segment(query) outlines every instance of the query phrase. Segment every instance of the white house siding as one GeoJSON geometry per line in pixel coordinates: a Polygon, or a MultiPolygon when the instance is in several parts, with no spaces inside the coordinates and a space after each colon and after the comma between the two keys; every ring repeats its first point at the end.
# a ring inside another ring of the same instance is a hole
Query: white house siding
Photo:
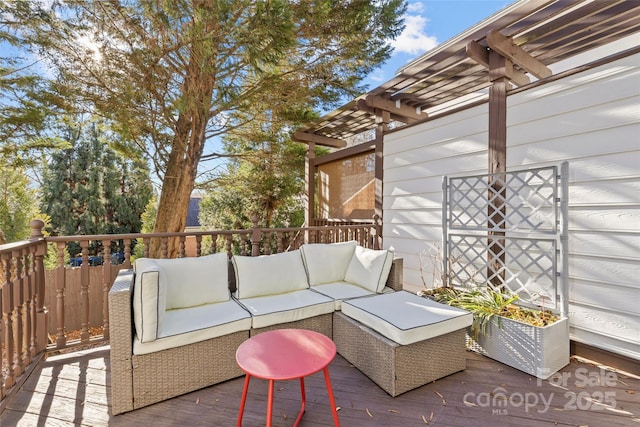
{"type": "MultiPolygon", "coordinates": [[[[569,280],[571,333],[574,340],[640,360],[640,55],[635,55],[572,76],[518,93],[508,97],[507,165],[510,170],[569,162],[569,280]]],[[[423,288],[423,278],[431,287],[432,277],[429,258],[418,255],[431,244],[441,240],[442,177],[487,173],[488,106],[484,104],[419,125],[398,130],[385,136],[383,197],[384,219],[384,245],[403,257],[405,287],[410,290],[423,288]],[[425,272],[420,274],[420,258],[425,272]]]]}

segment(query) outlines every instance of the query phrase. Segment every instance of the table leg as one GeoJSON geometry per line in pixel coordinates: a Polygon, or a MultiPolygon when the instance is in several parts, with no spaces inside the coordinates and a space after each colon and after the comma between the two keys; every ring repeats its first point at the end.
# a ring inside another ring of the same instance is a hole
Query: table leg
{"type": "Polygon", "coordinates": [[[246,374],[245,379],[243,391],[241,401],[238,417],[238,421],[237,426],[241,427],[242,423],[243,414],[248,390],[250,378],[250,374],[246,374]]]}
{"type": "Polygon", "coordinates": [[[337,427],[340,425],[339,421],[333,393],[330,379],[328,369],[326,366],[323,371],[324,371],[325,380],[328,394],[332,410],[334,422],[334,425],[337,427]]]}
{"type": "Polygon", "coordinates": [[[269,380],[268,398],[267,415],[266,425],[267,427],[271,427],[272,425],[273,400],[274,394],[274,380],[269,380]]]}
{"type": "Polygon", "coordinates": [[[294,423],[294,427],[299,425],[303,416],[305,412],[306,404],[306,395],[304,382],[304,378],[302,377],[300,378],[301,396],[301,408],[298,415],[296,420],[294,423]]]}

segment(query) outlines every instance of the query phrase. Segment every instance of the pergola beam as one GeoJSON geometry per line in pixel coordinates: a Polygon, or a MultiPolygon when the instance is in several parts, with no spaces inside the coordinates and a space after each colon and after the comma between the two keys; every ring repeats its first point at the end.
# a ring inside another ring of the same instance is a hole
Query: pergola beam
{"type": "Polygon", "coordinates": [[[368,94],[365,99],[366,106],[373,109],[378,109],[389,112],[391,114],[401,119],[400,121],[407,122],[403,119],[416,120],[423,120],[428,118],[428,116],[425,112],[421,112],[420,110],[403,104],[399,101],[392,101],[373,94],[368,94]]]}
{"type": "Polygon", "coordinates": [[[504,57],[524,70],[540,79],[548,77],[552,75],[552,71],[543,63],[533,57],[524,49],[514,44],[512,38],[504,36],[495,29],[493,29],[486,35],[486,41],[489,48],[497,52],[504,57]]]}
{"type": "Polygon", "coordinates": [[[326,146],[334,148],[343,148],[347,145],[346,141],[328,137],[321,135],[298,131],[292,135],[292,140],[298,142],[310,143],[314,143],[319,145],[326,146]]]}
{"type": "MultiPolygon", "coordinates": [[[[367,112],[373,115],[377,114],[376,113],[376,108],[371,107],[366,103],[365,99],[359,99],[356,104],[356,109],[367,112]]],[[[415,119],[409,118],[395,114],[390,112],[390,116],[391,120],[396,121],[402,122],[408,124],[412,124],[418,121],[415,119]]],[[[426,113],[425,116],[426,119],[426,113]]]]}
{"type": "MultiPolygon", "coordinates": [[[[489,63],[489,50],[476,41],[472,41],[467,44],[466,49],[467,56],[488,69],[490,68],[489,63]]],[[[512,65],[506,70],[507,74],[506,77],[517,86],[522,86],[530,83],[529,77],[524,73],[514,68],[512,65]]]]}

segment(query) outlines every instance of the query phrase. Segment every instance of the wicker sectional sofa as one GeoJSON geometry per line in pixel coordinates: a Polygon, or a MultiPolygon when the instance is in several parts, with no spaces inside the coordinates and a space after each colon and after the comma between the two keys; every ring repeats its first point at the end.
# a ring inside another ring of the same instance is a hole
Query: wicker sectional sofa
{"type": "MultiPolygon", "coordinates": [[[[375,312],[383,306],[399,312],[427,300],[402,290],[402,259],[393,259],[393,252],[363,249],[354,242],[332,244],[309,244],[287,253],[256,257],[233,256],[230,260],[225,253],[192,258],[170,259],[137,259],[133,269],[120,272],[109,293],[112,411],[114,415],[129,411],[243,375],[235,361],[235,351],[242,342],[257,333],[276,328],[304,328],[322,333],[335,340],[338,352],[393,396],[464,368],[464,329],[467,321],[449,322],[455,330],[435,331],[445,349],[435,359],[446,359],[444,364],[435,361],[423,347],[431,335],[404,329],[426,328],[432,323],[444,323],[437,319],[417,320],[412,325],[370,321],[388,315],[375,312]],[[376,358],[363,358],[362,344],[386,350],[376,358]],[[390,298],[369,308],[355,303],[372,298],[390,298]],[[399,364],[413,367],[406,378],[396,372],[399,364]],[[437,365],[433,370],[417,366],[414,357],[429,365],[437,365]],[[401,345],[387,336],[395,330],[394,340],[408,341],[401,345]],[[341,311],[345,310],[361,320],[356,320],[341,311]],[[405,353],[395,358],[398,347],[405,353]],[[436,372],[425,377],[424,370],[436,372]]],[[[466,313],[454,313],[456,318],[466,313]]]]}

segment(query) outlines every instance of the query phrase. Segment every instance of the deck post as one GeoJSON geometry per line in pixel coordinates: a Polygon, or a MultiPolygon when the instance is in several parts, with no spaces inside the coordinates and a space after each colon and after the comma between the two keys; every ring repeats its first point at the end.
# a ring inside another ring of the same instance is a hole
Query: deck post
{"type": "MultiPolygon", "coordinates": [[[[305,161],[305,179],[307,190],[307,195],[305,207],[305,222],[307,227],[315,226],[315,185],[316,187],[315,178],[315,142],[308,142],[307,151],[305,161]]],[[[304,236],[304,242],[309,244],[309,231],[305,229],[304,236]]]]}
{"type": "Polygon", "coordinates": [[[489,90],[489,119],[488,142],[488,171],[490,175],[488,196],[488,223],[489,235],[487,261],[487,276],[491,284],[495,286],[502,286],[504,275],[502,267],[505,261],[504,248],[504,239],[493,239],[492,236],[505,236],[504,231],[495,231],[505,229],[505,206],[506,192],[504,174],[506,170],[507,104],[507,92],[509,81],[507,74],[507,68],[512,65],[507,59],[492,49],[489,53],[489,63],[490,67],[489,76],[491,83],[489,90]]]}
{"type": "MultiPolygon", "coordinates": [[[[376,121],[375,144],[375,190],[374,213],[377,217],[379,222],[382,223],[383,215],[383,177],[384,179],[383,150],[384,135],[387,131],[391,118],[390,112],[385,110],[376,109],[376,121]]],[[[375,236],[377,240],[374,244],[374,247],[379,248],[383,248],[382,236],[381,232],[375,236]]]]}
{"type": "Polygon", "coordinates": [[[260,254],[261,233],[261,229],[259,228],[258,221],[259,219],[257,215],[253,215],[251,219],[252,221],[251,247],[251,256],[259,256],[260,254]]]}
{"type": "Polygon", "coordinates": [[[45,280],[44,257],[47,251],[47,244],[42,231],[44,226],[44,222],[40,220],[34,220],[30,222],[31,232],[30,241],[40,241],[37,247],[35,255],[35,324],[33,325],[35,336],[35,342],[34,344],[36,353],[44,351],[48,342],[48,308],[44,305],[46,293],[45,280]]]}

